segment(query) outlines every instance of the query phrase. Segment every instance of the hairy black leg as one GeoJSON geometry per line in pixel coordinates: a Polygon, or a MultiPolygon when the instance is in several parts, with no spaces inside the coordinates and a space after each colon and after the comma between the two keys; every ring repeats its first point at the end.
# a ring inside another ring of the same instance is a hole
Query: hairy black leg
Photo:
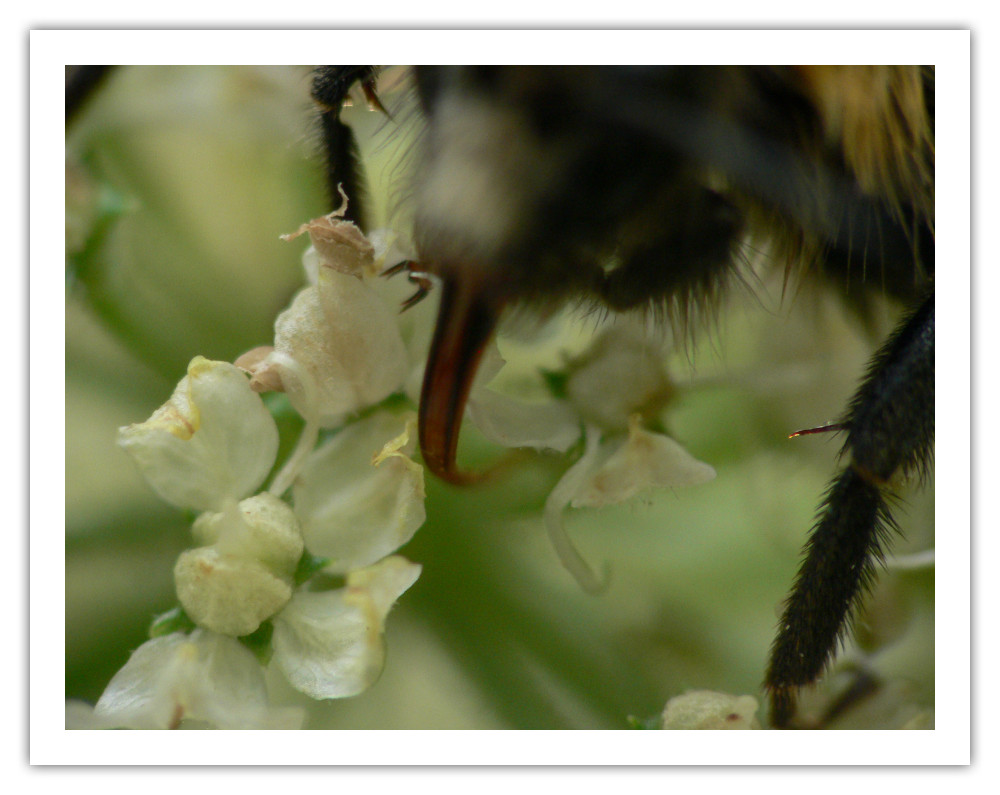
{"type": "Polygon", "coordinates": [[[319,117],[325,157],[325,179],[332,207],[340,204],[338,188],[342,188],[350,200],[344,218],[358,224],[363,230],[367,229],[364,212],[365,194],[364,183],[357,146],[351,129],[340,120],[340,112],[353,85],[360,82],[370,100],[375,102],[374,85],[377,68],[370,66],[321,66],[315,71],[312,89],[312,97],[319,107],[319,117]]]}
{"type": "Polygon", "coordinates": [[[934,298],[932,293],[914,314],[910,315],[876,355],[841,424],[849,434],[841,454],[850,458],[847,466],[832,483],[808,543],[773,646],[765,684],[771,699],[771,722],[777,727],[786,727],[794,714],[797,688],[812,682],[822,673],[855,616],[861,598],[875,576],[875,563],[882,561],[884,545],[895,526],[887,502],[891,482],[896,476],[923,475],[932,463],[934,431],[934,298]]]}

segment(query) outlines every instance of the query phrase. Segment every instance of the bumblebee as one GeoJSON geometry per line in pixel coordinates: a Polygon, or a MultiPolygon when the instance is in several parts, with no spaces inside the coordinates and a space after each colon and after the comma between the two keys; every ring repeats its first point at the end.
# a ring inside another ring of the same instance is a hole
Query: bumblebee
{"type": "MultiPolygon", "coordinates": [[[[882,295],[908,308],[903,319],[874,357],[839,422],[830,428],[843,434],[842,464],[822,502],[774,642],[765,680],[773,726],[794,726],[797,692],[825,671],[850,626],[895,528],[890,507],[897,480],[931,472],[934,431],[934,71],[920,66],[673,67],[417,67],[413,76],[424,126],[412,194],[417,270],[431,274],[439,285],[440,305],[422,391],[419,421],[422,456],[433,473],[454,484],[471,479],[455,460],[464,405],[484,347],[504,315],[519,306],[546,312],[569,302],[610,312],[645,311],[683,328],[741,278],[746,248],[765,250],[787,277],[806,274],[833,284],[852,305],[863,307],[872,295],[882,295]]],[[[365,226],[364,181],[349,127],[341,121],[341,108],[355,85],[375,104],[378,69],[368,66],[330,66],[317,69],[312,94],[318,105],[330,196],[337,197],[339,185],[352,197],[347,216],[365,226]]],[[[67,120],[87,94],[67,88],[67,120]]]]}
{"type": "MultiPolygon", "coordinates": [[[[464,405],[484,346],[507,307],[577,301],[620,311],[644,309],[681,323],[738,277],[741,245],[766,248],[786,269],[812,270],[840,285],[849,300],[860,303],[873,290],[909,305],[911,310],[873,359],[841,421],[827,429],[843,432],[842,466],[824,498],[773,644],[766,676],[773,726],[787,727],[794,715],[797,690],[819,678],[846,633],[895,528],[890,508],[893,483],[900,477],[925,475],[932,466],[934,425],[934,71],[920,66],[676,67],[423,67],[414,76],[427,126],[415,191],[415,232],[421,269],[438,277],[442,297],[420,401],[420,439],[424,459],[434,474],[454,483],[468,479],[455,462],[464,405]]],[[[318,71],[313,93],[323,110],[332,181],[357,180],[348,152],[349,133],[336,118],[347,89],[358,79],[373,96],[375,72],[369,67],[327,67],[318,71]]]]}

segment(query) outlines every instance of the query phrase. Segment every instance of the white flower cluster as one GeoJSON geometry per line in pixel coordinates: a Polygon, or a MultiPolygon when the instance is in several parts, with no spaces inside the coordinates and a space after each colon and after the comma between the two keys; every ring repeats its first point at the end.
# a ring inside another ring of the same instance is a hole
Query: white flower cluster
{"type": "Polygon", "coordinates": [[[306,265],[313,278],[275,322],[275,347],[255,350],[234,364],[194,358],[170,400],[145,422],[120,429],[119,443],[134,459],[152,488],[171,505],[200,512],[192,528],[196,546],[182,553],[174,569],[177,600],[197,629],[158,636],[139,647],[107,686],[87,724],[93,726],[152,728],[205,725],[223,728],[289,728],[303,725],[303,710],[270,706],[260,656],[280,671],[294,688],[318,700],[358,695],[376,681],[384,664],[383,623],[394,601],[416,581],[421,567],[391,553],[409,540],[425,519],[423,469],[411,459],[416,415],[372,407],[401,389],[411,366],[394,312],[369,284],[377,270],[374,249],[355,227],[334,214],[303,226],[314,242],[306,265]],[[305,421],[299,443],[266,491],[258,492],[275,464],[279,441],[277,425],[257,392],[282,390],[305,421]],[[264,653],[256,656],[242,640],[264,629],[264,653]],[[323,428],[341,429],[316,446],[323,428]],[[365,409],[365,418],[344,424],[365,409]]]}
{"type": "MultiPolygon", "coordinates": [[[[195,546],[179,556],[174,572],[178,601],[195,628],[170,625],[138,649],[111,681],[88,720],[88,725],[141,728],[199,725],[252,728],[296,727],[304,722],[303,710],[270,706],[261,660],[281,672],[293,687],[317,700],[357,695],[375,682],[384,664],[383,624],[392,604],[416,581],[421,567],[395,555],[425,520],[423,468],[411,459],[415,444],[415,412],[395,413],[382,401],[403,391],[415,402],[429,330],[408,313],[401,319],[375,279],[385,259],[352,223],[342,221],[342,210],[304,225],[290,239],[307,232],[313,245],[304,257],[309,284],[276,320],[274,346],[255,349],[231,364],[195,357],[169,401],[144,422],[121,429],[119,439],[156,493],[173,505],[199,513],[192,527],[195,546]],[[305,422],[298,443],[265,491],[259,491],[276,463],[279,431],[259,392],[282,391],[305,422]]],[[[652,430],[675,390],[664,369],[667,343],[644,323],[621,319],[560,367],[561,386],[541,402],[527,402],[492,389],[486,384],[505,366],[495,346],[488,349],[468,402],[468,416],[487,438],[503,446],[581,453],[548,497],[542,517],[559,559],[585,589],[598,592],[606,584],[578,554],[563,526],[566,507],[599,507],[622,502],[649,488],[695,485],[711,479],[715,472],[665,435],[652,430]]]]}

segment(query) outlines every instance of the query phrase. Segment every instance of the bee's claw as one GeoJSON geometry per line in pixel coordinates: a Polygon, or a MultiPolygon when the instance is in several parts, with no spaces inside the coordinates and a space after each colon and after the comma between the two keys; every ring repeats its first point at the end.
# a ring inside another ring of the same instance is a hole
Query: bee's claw
{"type": "Polygon", "coordinates": [[[433,288],[433,282],[431,276],[426,272],[413,270],[417,263],[408,260],[404,260],[383,270],[380,275],[385,278],[389,278],[405,271],[408,279],[417,288],[413,295],[402,302],[400,311],[405,312],[423,300],[433,288]]]}

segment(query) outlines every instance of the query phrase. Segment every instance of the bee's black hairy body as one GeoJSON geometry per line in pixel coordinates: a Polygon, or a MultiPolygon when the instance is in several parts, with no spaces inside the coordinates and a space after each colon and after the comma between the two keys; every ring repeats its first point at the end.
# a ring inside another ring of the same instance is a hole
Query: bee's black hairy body
{"type": "MultiPolygon", "coordinates": [[[[417,169],[415,235],[422,267],[442,281],[442,302],[421,401],[421,443],[427,465],[446,480],[463,481],[455,466],[455,449],[464,401],[481,351],[506,305],[576,301],[618,310],[646,308],[682,324],[738,275],[749,248],[762,248],[785,269],[811,270],[834,285],[853,305],[862,306],[876,294],[916,307],[875,356],[839,427],[846,432],[843,469],[829,486],[774,642],[764,686],[771,696],[772,725],[793,725],[797,690],[820,677],[849,628],[895,526],[889,506],[894,480],[932,468],[934,425],[934,74],[927,67],[674,67],[417,67],[415,81],[426,128],[417,169]]],[[[357,67],[327,67],[318,71],[317,84],[343,85],[357,67]]]]}

